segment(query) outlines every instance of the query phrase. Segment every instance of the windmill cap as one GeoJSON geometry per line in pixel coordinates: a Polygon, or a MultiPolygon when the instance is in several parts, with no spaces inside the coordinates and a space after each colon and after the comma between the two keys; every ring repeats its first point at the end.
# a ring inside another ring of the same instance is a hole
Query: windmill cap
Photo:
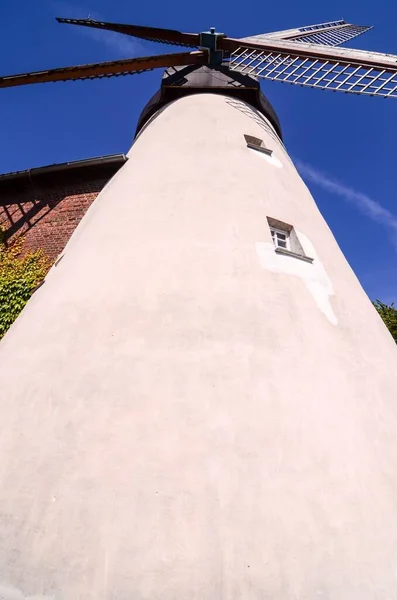
{"type": "Polygon", "coordinates": [[[200,93],[207,93],[225,95],[247,102],[267,118],[273,126],[278,135],[282,140],[281,126],[275,110],[261,90],[258,81],[254,78],[244,74],[229,70],[227,66],[212,67],[208,66],[183,66],[181,67],[173,67],[166,69],[163,75],[161,87],[145,106],[139,117],[135,136],[139,133],[151,117],[159,110],[167,104],[188,95],[200,93]]]}

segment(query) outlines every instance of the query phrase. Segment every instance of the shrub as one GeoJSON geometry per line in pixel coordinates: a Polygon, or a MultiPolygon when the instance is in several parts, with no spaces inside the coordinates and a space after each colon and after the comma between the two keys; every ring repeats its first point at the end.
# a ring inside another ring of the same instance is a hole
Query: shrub
{"type": "Polygon", "coordinates": [[[389,331],[397,344],[397,310],[394,306],[394,303],[387,305],[383,303],[378,300],[376,300],[373,304],[384,322],[389,331]]]}

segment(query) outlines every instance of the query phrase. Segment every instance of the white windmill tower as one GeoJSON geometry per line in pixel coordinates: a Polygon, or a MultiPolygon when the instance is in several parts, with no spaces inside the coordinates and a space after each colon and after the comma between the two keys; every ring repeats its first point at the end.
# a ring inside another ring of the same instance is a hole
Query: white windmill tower
{"type": "Polygon", "coordinates": [[[126,75],[157,67],[168,67],[159,93],[145,109],[127,163],[107,185],[76,230],[59,261],[0,344],[2,372],[0,442],[1,511],[0,532],[1,597],[9,600],[23,597],[62,600],[290,599],[365,600],[395,599],[397,587],[397,354],[392,340],[366,296],[286,152],[275,113],[260,92],[256,77],[339,91],[388,97],[397,97],[397,57],[334,47],[366,30],[341,21],[238,40],[216,33],[186,34],[175,31],[87,21],[62,21],[200,49],[196,51],[82,66],[1,78],[0,87],[50,81],[126,75]]]}

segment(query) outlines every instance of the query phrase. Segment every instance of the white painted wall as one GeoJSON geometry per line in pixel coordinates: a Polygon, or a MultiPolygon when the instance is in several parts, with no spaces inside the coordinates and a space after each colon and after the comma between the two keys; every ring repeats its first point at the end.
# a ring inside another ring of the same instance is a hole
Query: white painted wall
{"type": "Polygon", "coordinates": [[[397,593],[397,349],[346,261],[301,179],[266,121],[241,102],[214,95],[189,96],[168,106],[141,134],[129,153],[129,161],[100,194],[66,247],[64,254],[1,343],[0,454],[0,597],[9,600],[241,600],[393,600],[397,593]],[[313,265],[273,253],[266,216],[293,224],[307,253],[315,259],[313,265]],[[262,138],[274,151],[272,161],[246,148],[243,133],[262,138]]]}

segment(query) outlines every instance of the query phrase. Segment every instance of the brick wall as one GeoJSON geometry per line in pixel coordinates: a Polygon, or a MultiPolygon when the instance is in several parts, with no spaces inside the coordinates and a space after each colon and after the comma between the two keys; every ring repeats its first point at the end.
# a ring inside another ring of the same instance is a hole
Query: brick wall
{"type": "Polygon", "coordinates": [[[78,168],[56,171],[56,167],[52,167],[50,172],[38,174],[33,170],[20,177],[0,176],[0,225],[5,233],[4,237],[6,244],[12,243],[16,236],[24,235],[26,240],[25,249],[42,249],[53,262],[62,251],[74,230],[98,194],[123,163],[113,163],[84,167],[80,162],[78,168]]]}

